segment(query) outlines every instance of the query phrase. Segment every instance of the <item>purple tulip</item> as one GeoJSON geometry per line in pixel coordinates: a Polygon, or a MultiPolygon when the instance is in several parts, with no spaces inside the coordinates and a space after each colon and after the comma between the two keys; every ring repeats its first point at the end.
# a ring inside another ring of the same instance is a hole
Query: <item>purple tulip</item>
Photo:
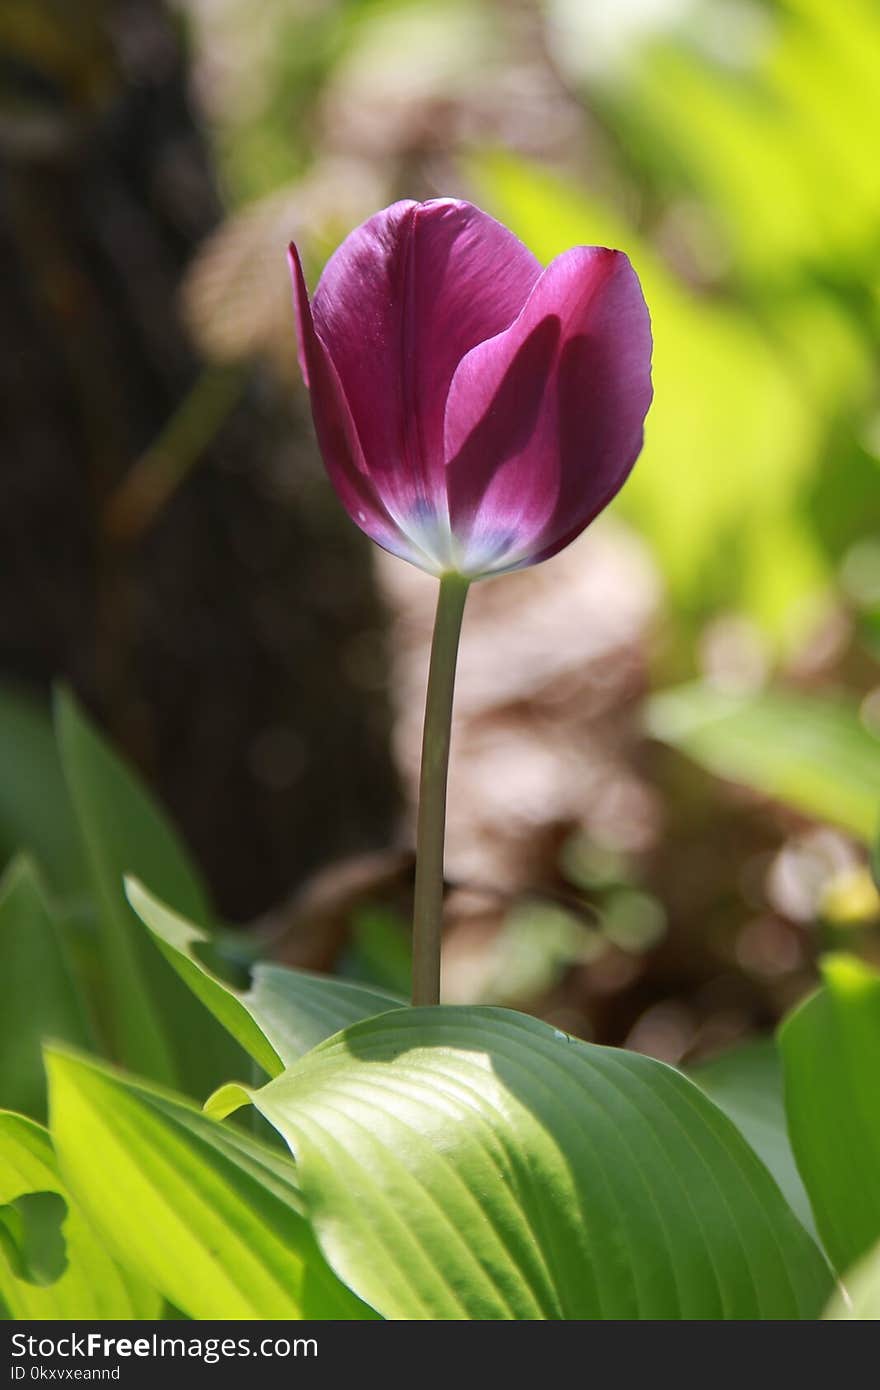
{"type": "Polygon", "coordinates": [[[349,235],[326,265],[310,306],[299,258],[291,245],[301,367],[308,386],[317,436],[333,484],[351,517],[378,544],[435,575],[458,573],[470,579],[534,564],[556,553],[576,537],[621,489],[642,447],[644,420],[651,400],[649,316],[636,274],[623,252],[575,246],[544,269],[509,230],[469,203],[440,198],[425,203],[399,202],[374,216],[349,235]]]}

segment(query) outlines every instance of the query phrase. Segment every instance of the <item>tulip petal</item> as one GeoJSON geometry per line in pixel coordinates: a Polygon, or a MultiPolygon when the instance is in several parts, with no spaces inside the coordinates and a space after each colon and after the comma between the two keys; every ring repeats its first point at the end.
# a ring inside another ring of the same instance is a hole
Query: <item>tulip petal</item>
{"type": "Polygon", "coordinates": [[[332,359],[316,331],[297,247],[290,243],[289,260],[293,284],[299,360],[304,379],[309,389],[312,413],[320,449],[331,481],[343,505],[362,530],[384,548],[416,563],[421,563],[379,497],[367,473],[358,435],[332,359]]]}
{"type": "Polygon", "coordinates": [[[461,361],[452,380],[444,418],[450,524],[463,555],[462,568],[469,574],[497,572],[547,558],[575,538],[620,489],[642,447],[644,419],[652,397],[650,374],[651,326],[637,277],[624,253],[580,246],[559,256],[541,276],[517,320],[494,338],[474,347],[461,361]]]}
{"type": "Polygon", "coordinates": [[[327,263],[314,297],[315,329],[330,353],[352,418],[357,421],[366,471],[386,505],[404,528],[412,516],[420,533],[447,528],[443,435],[445,403],[454,371],[467,351],[512,324],[541,273],[538,261],[507,229],[470,204],[444,199],[424,203],[400,202],[373,217],[349,236],[327,263]]]}

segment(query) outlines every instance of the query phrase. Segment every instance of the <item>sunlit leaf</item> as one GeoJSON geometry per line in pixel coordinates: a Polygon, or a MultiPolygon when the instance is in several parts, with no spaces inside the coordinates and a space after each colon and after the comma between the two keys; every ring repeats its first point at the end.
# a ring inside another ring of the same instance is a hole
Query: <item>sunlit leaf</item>
{"type": "Polygon", "coordinates": [[[825,1313],[825,1318],[833,1320],[880,1320],[880,1243],[853,1268],[843,1274],[843,1286],[836,1291],[825,1313]]]}
{"type": "Polygon", "coordinates": [[[159,1316],[160,1298],[142,1280],[126,1272],[110,1257],[61,1180],[49,1137],[41,1126],[20,1115],[0,1111],[0,1304],[4,1303],[13,1319],[152,1319],[159,1316]],[[42,1207],[42,1230],[28,1217],[42,1207]]]}
{"type": "Polygon", "coordinates": [[[840,954],[827,957],[823,964],[824,986],[789,1016],[779,1031],[785,1078],[785,1100],[793,1148],[824,1244],[841,1275],[863,1257],[880,1238],[880,1023],[880,974],[853,957],[840,954]]]}
{"type": "Polygon", "coordinates": [[[252,969],[252,983],[247,991],[238,991],[214,975],[196,954],[198,947],[209,941],[207,934],[151,896],[137,880],[127,880],[126,889],[129,902],[151,933],[165,956],[196,995],[250,1055],[272,1077],[329,1036],[356,1021],[403,1006],[402,998],[377,989],[268,962],[258,962],[252,969]]]}
{"type": "Polygon", "coordinates": [[[19,857],[10,866],[0,882],[0,977],[3,993],[0,1015],[0,1104],[44,1119],[46,1096],[41,1043],[50,1037],[88,1048],[91,1042],[91,1032],[60,929],[34,866],[26,857],[19,857]]]}
{"type": "Polygon", "coordinates": [[[653,736],[680,749],[717,775],[744,784],[811,817],[835,823],[867,841],[875,835],[880,797],[880,739],[863,724],[856,709],[842,702],[787,692],[768,692],[749,697],[729,696],[697,683],[658,693],[647,704],[647,728],[653,736]]]}
{"type": "MultiPolygon", "coordinates": [[[[325,1043],[250,1098],[294,1150],[302,1194],[323,1250],[340,1276],[386,1317],[397,1319],[794,1318],[815,1315],[827,1295],[830,1278],[819,1253],[760,1162],[725,1116],[678,1072],[643,1056],[580,1043],[533,1019],[502,1010],[441,1007],[399,1011],[357,1025],[325,1043]]],[[[247,1096],[242,1087],[226,1087],[209,1104],[216,1113],[229,1113],[247,1096]]]]}
{"type": "Polygon", "coordinates": [[[66,1182],[109,1249],[158,1289],[176,1307],[195,1319],[278,1318],[358,1318],[371,1315],[329,1271],[304,1220],[292,1163],[243,1134],[215,1123],[183,1101],[72,1054],[53,1051],[48,1054],[51,1130],[66,1182]]]}

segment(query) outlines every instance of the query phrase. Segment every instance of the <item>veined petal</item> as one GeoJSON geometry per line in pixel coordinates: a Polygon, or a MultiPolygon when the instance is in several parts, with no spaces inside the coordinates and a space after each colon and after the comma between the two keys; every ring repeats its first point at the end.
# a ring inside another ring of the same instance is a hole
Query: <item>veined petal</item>
{"type": "Polygon", "coordinates": [[[477,344],[506,328],[521,310],[541,272],[538,261],[506,228],[468,203],[442,199],[425,203],[399,202],[375,216],[348,237],[327,263],[314,297],[315,328],[332,359],[362,446],[365,469],[378,493],[403,527],[412,515],[417,528],[447,528],[443,438],[444,411],[450,382],[460,359],[477,344]]]}
{"type": "Polygon", "coordinates": [[[445,451],[451,528],[465,556],[463,567],[467,573],[491,573],[547,558],[572,540],[614,496],[624,482],[642,447],[644,419],[652,397],[650,374],[651,338],[649,317],[636,275],[624,253],[593,247],[577,247],[557,258],[541,276],[519,316],[506,330],[473,348],[461,361],[452,380],[445,413],[445,451]]]}

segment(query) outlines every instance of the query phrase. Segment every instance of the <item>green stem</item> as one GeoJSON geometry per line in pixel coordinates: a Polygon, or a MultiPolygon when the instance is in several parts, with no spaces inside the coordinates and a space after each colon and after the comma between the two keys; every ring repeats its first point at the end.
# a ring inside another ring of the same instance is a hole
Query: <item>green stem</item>
{"type": "Polygon", "coordinates": [[[418,819],[413,938],[413,984],[412,1001],[415,1006],[439,1004],[443,892],[444,849],[447,781],[456,662],[464,607],[469,585],[469,581],[456,573],[441,578],[436,614],[427,691],[423,738],[418,819]]]}

